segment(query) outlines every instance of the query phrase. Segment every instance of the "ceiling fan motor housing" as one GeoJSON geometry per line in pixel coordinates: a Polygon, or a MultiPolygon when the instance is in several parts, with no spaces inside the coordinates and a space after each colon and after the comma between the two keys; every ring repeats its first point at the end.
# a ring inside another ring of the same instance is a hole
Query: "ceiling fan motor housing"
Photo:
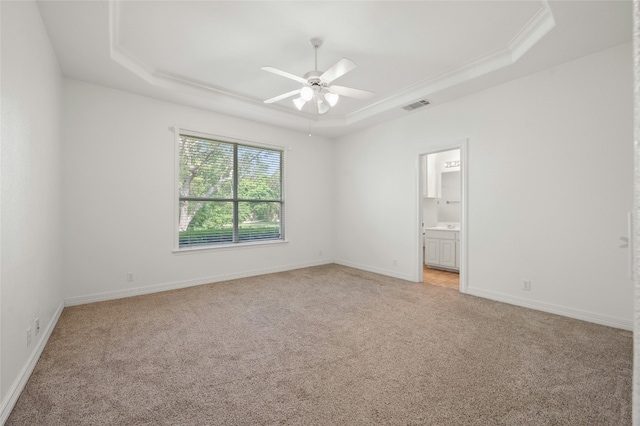
{"type": "Polygon", "coordinates": [[[323,83],[320,77],[323,73],[324,72],[316,71],[311,71],[304,74],[303,78],[307,80],[310,85],[322,85],[323,83]]]}

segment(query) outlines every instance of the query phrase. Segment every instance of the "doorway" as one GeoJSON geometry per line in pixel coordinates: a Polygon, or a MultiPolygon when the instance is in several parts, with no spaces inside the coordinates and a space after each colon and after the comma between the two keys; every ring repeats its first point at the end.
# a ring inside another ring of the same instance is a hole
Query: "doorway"
{"type": "Polygon", "coordinates": [[[418,267],[417,281],[457,289],[465,294],[467,287],[467,199],[468,195],[467,176],[467,141],[465,140],[424,150],[418,154],[419,172],[418,218],[419,222],[418,267]]]}

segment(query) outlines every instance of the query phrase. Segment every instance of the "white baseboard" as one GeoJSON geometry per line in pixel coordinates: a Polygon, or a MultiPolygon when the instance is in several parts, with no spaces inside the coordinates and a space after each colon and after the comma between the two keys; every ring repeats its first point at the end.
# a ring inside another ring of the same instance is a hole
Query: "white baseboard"
{"type": "Polygon", "coordinates": [[[404,280],[408,281],[415,282],[415,278],[407,274],[401,273],[393,270],[380,268],[367,265],[358,264],[356,263],[339,259],[334,259],[333,263],[366,271],[404,280]]]}
{"type": "Polygon", "coordinates": [[[159,284],[96,294],[84,296],[66,298],[64,302],[66,306],[72,306],[136,296],[189,287],[230,280],[244,278],[273,273],[281,272],[333,263],[332,259],[324,259],[319,261],[269,268],[242,271],[237,273],[226,274],[204,277],[183,281],[159,284]]]}
{"type": "Polygon", "coordinates": [[[0,410],[0,425],[4,425],[8,418],[33,371],[59,319],[65,304],[61,302],[56,311],[44,330],[42,337],[28,359],[17,378],[9,390],[6,397],[2,402],[0,410]]]}
{"type": "Polygon", "coordinates": [[[467,289],[466,294],[515,305],[576,319],[625,330],[633,331],[633,322],[619,318],[611,317],[592,312],[580,310],[563,306],[518,297],[502,293],[491,291],[471,287],[467,289]]]}

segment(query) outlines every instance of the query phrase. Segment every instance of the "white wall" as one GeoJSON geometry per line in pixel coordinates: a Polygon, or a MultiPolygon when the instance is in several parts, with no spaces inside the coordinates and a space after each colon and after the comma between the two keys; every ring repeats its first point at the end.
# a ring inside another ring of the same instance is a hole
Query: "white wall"
{"type": "Polygon", "coordinates": [[[0,423],[4,421],[33,365],[51,324],[56,320],[62,307],[61,290],[61,217],[60,134],[61,74],[37,7],[34,2],[1,2],[1,90],[2,96],[1,119],[1,231],[0,291],[1,295],[1,376],[0,393],[2,404],[0,423]],[[31,346],[27,348],[26,329],[34,326],[35,317],[40,317],[41,331],[33,337],[31,346]]]}
{"type": "Polygon", "coordinates": [[[419,254],[416,249],[418,188],[418,154],[434,147],[468,138],[469,195],[467,232],[468,242],[468,291],[473,294],[631,329],[633,314],[633,288],[627,276],[627,250],[619,248],[619,237],[625,235],[632,198],[633,145],[632,54],[629,43],[442,105],[435,105],[389,122],[338,139],[335,146],[336,194],[335,254],[337,262],[417,281],[419,254]],[[530,293],[521,290],[523,278],[533,281],[530,293]]]}
{"type": "Polygon", "coordinates": [[[63,180],[64,194],[64,265],[65,297],[70,304],[142,293],[329,262],[332,258],[332,164],[333,142],[327,139],[156,100],[67,79],[64,84],[64,164],[63,180]],[[176,229],[174,184],[174,133],[168,129],[174,124],[193,130],[288,147],[285,157],[286,244],[256,246],[176,255],[172,253],[176,229]],[[126,282],[126,272],[135,272],[135,282],[126,282]]]}

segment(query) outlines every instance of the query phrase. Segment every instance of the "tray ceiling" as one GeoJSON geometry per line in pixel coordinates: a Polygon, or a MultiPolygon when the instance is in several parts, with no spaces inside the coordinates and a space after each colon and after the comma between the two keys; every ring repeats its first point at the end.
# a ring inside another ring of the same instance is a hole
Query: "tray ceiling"
{"type": "Polygon", "coordinates": [[[40,2],[39,7],[65,76],[119,89],[303,131],[312,126],[317,134],[336,136],[385,120],[408,114],[402,107],[423,98],[437,104],[591,53],[631,40],[631,1],[550,1],[387,1],[311,1],[297,2],[275,1],[114,1],[104,2],[40,2]],[[313,50],[308,41],[314,36],[324,41],[318,52],[318,68],[322,71],[343,57],[351,58],[359,66],[334,83],[376,92],[376,96],[366,101],[341,97],[340,102],[325,115],[319,117],[311,108],[298,111],[289,98],[270,105],[263,104],[263,100],[299,88],[299,83],[259,70],[263,66],[272,66],[300,76],[314,69],[313,50]]]}

